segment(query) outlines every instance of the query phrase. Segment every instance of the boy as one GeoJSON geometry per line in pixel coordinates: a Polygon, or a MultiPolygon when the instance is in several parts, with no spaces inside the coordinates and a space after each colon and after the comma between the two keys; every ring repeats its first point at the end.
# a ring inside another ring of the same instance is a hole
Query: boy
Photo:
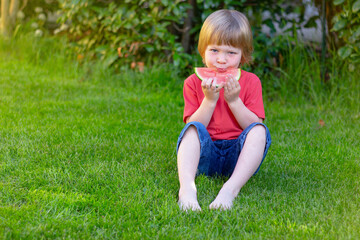
{"type": "MultiPolygon", "coordinates": [[[[201,210],[197,197],[195,182],[196,174],[204,174],[208,176],[219,175],[231,176],[223,186],[215,199],[210,205],[209,209],[230,209],[242,186],[257,172],[266,154],[271,142],[270,133],[266,126],[262,123],[265,118],[262,96],[261,82],[254,74],[241,70],[241,76],[238,82],[230,74],[226,82],[216,85],[216,79],[209,78],[202,81],[194,74],[185,80],[183,93],[185,103],[183,119],[186,125],[180,134],[177,145],[177,158],[180,187],[178,204],[182,210],[201,210]]],[[[211,14],[205,21],[200,32],[198,47],[199,52],[202,57],[206,67],[224,71],[229,68],[239,68],[241,64],[248,63],[251,59],[251,54],[253,50],[251,29],[247,18],[240,12],[233,10],[220,10],[211,14]]]]}

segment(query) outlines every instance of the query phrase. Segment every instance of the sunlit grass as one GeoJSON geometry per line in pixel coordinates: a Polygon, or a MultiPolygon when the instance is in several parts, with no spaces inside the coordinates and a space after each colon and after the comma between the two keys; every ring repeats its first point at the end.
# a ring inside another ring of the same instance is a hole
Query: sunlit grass
{"type": "Polygon", "coordinates": [[[360,143],[360,111],[354,104],[346,107],[340,102],[314,104],[312,99],[308,101],[284,100],[265,101],[267,118],[266,123],[271,130],[273,143],[261,170],[242,190],[231,211],[224,212],[207,210],[208,206],[222,186],[224,179],[199,177],[197,181],[200,203],[204,210],[199,213],[185,213],[180,211],[176,203],[178,187],[175,148],[177,137],[183,126],[181,119],[183,108],[181,81],[172,70],[166,67],[149,70],[142,74],[129,71],[115,74],[100,67],[84,68],[71,60],[62,48],[49,40],[48,44],[39,42],[38,48],[23,49],[31,44],[23,43],[19,46],[1,42],[0,55],[0,238],[9,239],[69,238],[78,239],[157,239],[252,239],[256,238],[273,239],[356,239],[360,237],[360,205],[359,201],[360,143]],[[53,48],[55,54],[41,57],[36,61],[29,57],[39,55],[53,48]]]}

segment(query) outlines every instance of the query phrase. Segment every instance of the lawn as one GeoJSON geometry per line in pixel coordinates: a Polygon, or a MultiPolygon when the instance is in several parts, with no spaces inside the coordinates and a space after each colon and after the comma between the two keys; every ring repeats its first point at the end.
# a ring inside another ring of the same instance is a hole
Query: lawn
{"type": "Polygon", "coordinates": [[[180,80],[173,77],[174,73],[166,67],[149,70],[143,75],[129,71],[114,75],[98,67],[86,71],[57,48],[53,51],[48,51],[52,43],[30,43],[21,47],[1,42],[0,47],[0,239],[257,239],[360,239],[360,177],[360,109],[354,103],[351,108],[338,103],[324,104],[293,100],[268,100],[265,93],[266,123],[271,131],[273,143],[259,173],[247,183],[236,200],[232,211],[209,211],[207,207],[220,189],[225,179],[200,176],[197,180],[199,202],[203,212],[181,212],[177,205],[178,184],[175,148],[178,135],[183,126],[182,117],[183,104],[180,80]],[[176,82],[171,87],[156,83],[176,82]]]}

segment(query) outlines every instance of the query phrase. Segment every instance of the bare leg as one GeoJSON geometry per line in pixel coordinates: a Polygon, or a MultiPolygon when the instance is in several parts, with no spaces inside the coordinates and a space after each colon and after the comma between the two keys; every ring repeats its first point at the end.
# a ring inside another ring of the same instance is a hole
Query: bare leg
{"type": "Polygon", "coordinates": [[[236,165],[233,173],[226,183],[224,184],[216,198],[209,206],[210,209],[220,209],[225,210],[231,208],[233,204],[233,200],[237,197],[241,189],[255,172],[259,166],[263,157],[266,141],[266,132],[264,127],[260,125],[256,125],[248,134],[242,150],[239,156],[238,161],[236,165]]]}
{"type": "Polygon", "coordinates": [[[178,150],[177,162],[180,186],[179,195],[179,200],[178,204],[181,209],[186,211],[189,209],[194,211],[201,210],[200,206],[197,199],[197,192],[195,184],[195,178],[200,156],[200,142],[198,137],[197,130],[194,126],[190,126],[184,135],[178,150]]]}

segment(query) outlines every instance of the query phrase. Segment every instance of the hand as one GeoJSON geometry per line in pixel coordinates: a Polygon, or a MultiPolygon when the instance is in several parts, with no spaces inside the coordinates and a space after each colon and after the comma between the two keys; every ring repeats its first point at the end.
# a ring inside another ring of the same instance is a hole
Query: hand
{"type": "Polygon", "coordinates": [[[239,98],[239,94],[241,89],[241,87],[238,81],[236,81],[234,77],[232,75],[228,75],[228,78],[224,86],[224,97],[226,101],[228,104],[235,101],[239,98]]]}
{"type": "Polygon", "coordinates": [[[224,84],[222,83],[217,86],[216,85],[216,79],[212,78],[208,78],[208,79],[203,80],[201,86],[206,99],[211,100],[209,101],[217,102],[218,98],[219,100],[220,93],[219,93],[222,87],[223,89],[224,84]]]}

